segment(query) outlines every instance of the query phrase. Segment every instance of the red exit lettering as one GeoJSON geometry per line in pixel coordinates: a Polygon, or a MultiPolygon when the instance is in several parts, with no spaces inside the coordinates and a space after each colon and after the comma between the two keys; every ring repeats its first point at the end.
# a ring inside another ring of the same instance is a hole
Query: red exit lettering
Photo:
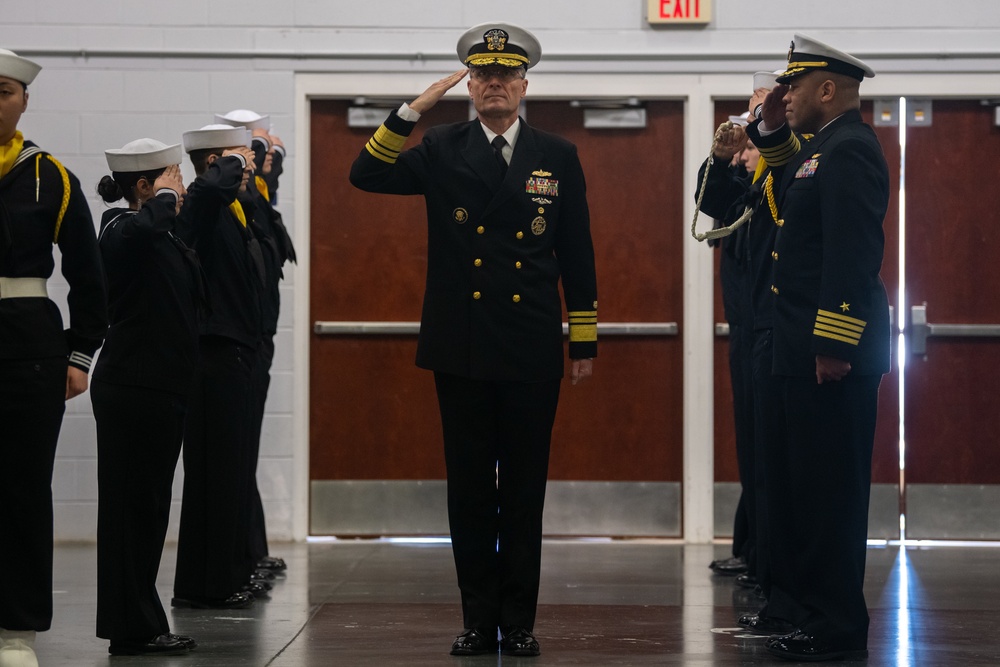
{"type": "Polygon", "coordinates": [[[660,8],[659,14],[660,18],[673,19],[695,19],[701,17],[701,0],[660,0],[659,4],[660,8]]]}

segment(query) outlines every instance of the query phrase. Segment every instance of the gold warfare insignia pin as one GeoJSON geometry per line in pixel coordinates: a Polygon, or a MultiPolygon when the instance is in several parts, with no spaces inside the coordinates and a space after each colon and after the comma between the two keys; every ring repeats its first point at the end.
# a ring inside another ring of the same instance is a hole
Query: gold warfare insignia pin
{"type": "Polygon", "coordinates": [[[483,38],[489,51],[503,51],[509,36],[507,32],[499,28],[495,28],[485,32],[483,38]]]}
{"type": "Polygon", "coordinates": [[[552,174],[553,173],[542,170],[537,170],[532,172],[532,175],[535,176],[545,178],[552,175],[552,174]]]}
{"type": "Polygon", "coordinates": [[[543,205],[548,205],[552,203],[552,201],[548,199],[541,197],[536,197],[532,198],[533,203],[534,202],[543,205]]]}
{"type": "Polygon", "coordinates": [[[538,236],[544,233],[547,225],[546,220],[542,216],[538,216],[532,221],[531,226],[531,230],[534,235],[538,236]]]}
{"type": "Polygon", "coordinates": [[[463,224],[468,218],[468,214],[465,208],[456,208],[453,212],[453,219],[459,224],[463,224]]]}

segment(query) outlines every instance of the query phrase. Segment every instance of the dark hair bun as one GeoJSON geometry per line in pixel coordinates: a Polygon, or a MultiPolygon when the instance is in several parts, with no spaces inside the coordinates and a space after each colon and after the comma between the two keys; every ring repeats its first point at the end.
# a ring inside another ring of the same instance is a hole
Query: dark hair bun
{"type": "Polygon", "coordinates": [[[97,192],[106,203],[116,202],[124,197],[124,193],[118,183],[110,175],[104,175],[97,187],[97,192]]]}

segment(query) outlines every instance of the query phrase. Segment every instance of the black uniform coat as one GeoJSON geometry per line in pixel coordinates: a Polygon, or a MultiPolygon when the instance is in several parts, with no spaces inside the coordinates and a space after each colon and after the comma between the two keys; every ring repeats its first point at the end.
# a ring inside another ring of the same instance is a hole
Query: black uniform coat
{"type": "MultiPolygon", "coordinates": [[[[583,171],[574,146],[560,137],[531,128],[523,120],[506,177],[501,181],[501,173],[479,120],[429,128],[419,146],[401,153],[394,163],[376,157],[366,147],[352,165],[351,182],[362,190],[391,194],[424,194],[426,201],[428,228],[428,269],[417,355],[417,366],[472,379],[507,381],[537,381],[561,378],[563,371],[562,309],[558,284],[561,277],[571,324],[570,358],[596,357],[596,328],[582,340],[573,334],[574,313],[591,313],[590,324],[596,327],[596,278],[583,171]]],[[[401,137],[408,136],[416,123],[401,120],[394,111],[382,127],[401,137]]]]}
{"type": "MultiPolygon", "coordinates": [[[[783,220],[775,241],[774,286],[775,299],[774,342],[774,373],[781,375],[806,377],[815,375],[815,356],[823,355],[851,362],[853,375],[881,375],[889,371],[889,314],[887,296],[879,275],[884,251],[883,221],[888,205],[888,168],[873,129],[862,122],[859,111],[852,110],[839,117],[812,138],[786,166],[779,189],[778,209],[783,220]]],[[[751,131],[751,140],[767,145],[787,137],[787,124],[782,130],[764,138],[751,131]]]]}

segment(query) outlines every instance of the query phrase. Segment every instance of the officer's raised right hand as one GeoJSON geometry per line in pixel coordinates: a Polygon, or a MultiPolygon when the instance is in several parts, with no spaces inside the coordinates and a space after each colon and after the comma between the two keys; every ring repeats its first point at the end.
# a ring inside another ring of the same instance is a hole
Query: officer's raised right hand
{"type": "Polygon", "coordinates": [[[462,80],[469,72],[469,68],[464,68],[438,81],[433,84],[419,96],[408,105],[413,111],[422,114],[434,106],[444,95],[449,90],[462,80]]]}

